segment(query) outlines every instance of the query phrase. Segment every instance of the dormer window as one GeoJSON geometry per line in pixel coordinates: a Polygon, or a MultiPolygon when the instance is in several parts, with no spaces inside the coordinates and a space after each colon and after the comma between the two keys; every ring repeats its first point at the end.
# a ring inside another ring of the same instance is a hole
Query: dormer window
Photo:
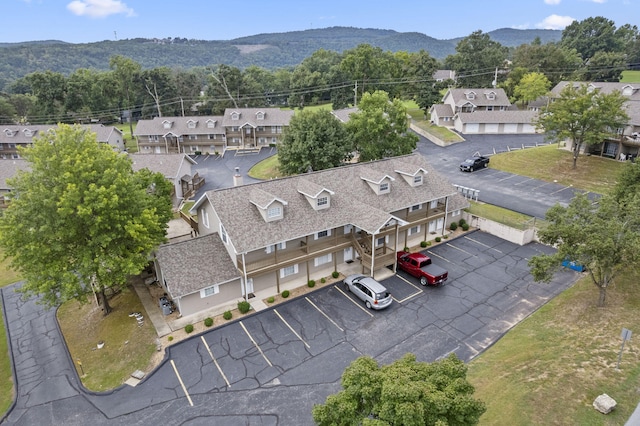
{"type": "Polygon", "coordinates": [[[13,137],[15,134],[15,132],[9,129],[5,129],[4,132],[7,137],[13,137]]]}
{"type": "Polygon", "coordinates": [[[190,119],[187,123],[187,127],[191,129],[197,128],[196,127],[197,121],[191,120],[190,119]]]}
{"type": "Polygon", "coordinates": [[[234,120],[239,120],[240,118],[240,113],[236,112],[232,112],[231,115],[231,119],[234,120]]]}
{"type": "Polygon", "coordinates": [[[413,179],[414,186],[417,186],[422,184],[423,182],[423,176],[421,175],[415,175],[413,179]]]}
{"type": "Polygon", "coordinates": [[[494,92],[490,92],[486,93],[486,98],[489,100],[495,100],[496,96],[496,93],[494,92]]]}
{"type": "Polygon", "coordinates": [[[170,129],[172,126],[172,122],[167,120],[165,120],[162,122],[164,130],[165,129],[170,129]]]}
{"type": "Polygon", "coordinates": [[[465,93],[466,98],[467,100],[471,100],[475,99],[475,92],[471,91],[473,92],[469,92],[465,93]]]}
{"type": "Polygon", "coordinates": [[[259,120],[264,120],[265,113],[261,111],[260,111],[256,113],[256,119],[259,120]]]}
{"type": "Polygon", "coordinates": [[[622,95],[627,96],[631,96],[633,93],[633,87],[631,86],[625,86],[622,90],[622,95]]]}
{"type": "Polygon", "coordinates": [[[389,182],[384,182],[379,185],[379,193],[387,193],[390,191],[390,187],[389,182]]]}
{"type": "Polygon", "coordinates": [[[282,207],[279,205],[278,205],[270,207],[267,211],[267,218],[270,219],[276,219],[281,217],[282,215],[282,207]]]}
{"type": "Polygon", "coordinates": [[[34,135],[34,131],[30,129],[24,129],[24,135],[27,137],[33,137],[34,135]]]}
{"type": "Polygon", "coordinates": [[[215,120],[207,120],[207,128],[215,128],[216,122],[215,120]]]}
{"type": "Polygon", "coordinates": [[[414,187],[421,186],[424,182],[424,177],[428,172],[423,167],[412,168],[408,165],[406,165],[401,168],[394,171],[401,175],[403,179],[409,186],[414,187]]]}
{"type": "Polygon", "coordinates": [[[304,195],[306,199],[314,210],[321,210],[330,208],[330,197],[335,194],[334,192],[305,178],[300,178],[297,189],[300,194],[304,195]]]}
{"type": "Polygon", "coordinates": [[[325,206],[328,204],[328,197],[326,196],[322,197],[319,197],[317,200],[317,204],[316,204],[318,207],[325,206]]]}
{"type": "Polygon", "coordinates": [[[266,222],[270,222],[283,219],[284,215],[284,207],[289,203],[269,193],[259,189],[255,189],[250,193],[249,201],[257,207],[261,215],[266,222]]]}

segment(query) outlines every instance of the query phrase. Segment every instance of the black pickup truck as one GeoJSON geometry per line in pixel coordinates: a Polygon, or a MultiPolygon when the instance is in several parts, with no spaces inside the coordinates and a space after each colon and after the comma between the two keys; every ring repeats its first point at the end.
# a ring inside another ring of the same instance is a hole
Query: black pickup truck
{"type": "Polygon", "coordinates": [[[490,160],[489,157],[481,156],[475,156],[470,158],[469,158],[462,162],[459,167],[462,172],[466,171],[470,172],[482,168],[487,168],[490,160]]]}

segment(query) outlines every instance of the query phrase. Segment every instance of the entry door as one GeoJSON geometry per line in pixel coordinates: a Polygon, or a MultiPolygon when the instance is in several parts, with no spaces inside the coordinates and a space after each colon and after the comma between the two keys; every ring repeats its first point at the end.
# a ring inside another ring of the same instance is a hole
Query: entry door
{"type": "Polygon", "coordinates": [[[428,225],[428,232],[436,232],[437,227],[436,226],[436,221],[430,221],[428,225]]]}
{"type": "Polygon", "coordinates": [[[353,260],[353,248],[351,247],[347,247],[349,248],[344,249],[344,262],[353,260]]]}
{"type": "Polygon", "coordinates": [[[160,154],[161,152],[161,148],[160,146],[156,146],[155,148],[155,152],[156,154],[160,154]]]}
{"type": "Polygon", "coordinates": [[[443,230],[444,222],[444,218],[439,218],[438,220],[437,218],[437,222],[436,229],[439,230],[443,230]]]}
{"type": "MultiPolygon", "coordinates": [[[[253,278],[248,278],[246,281],[246,288],[248,293],[254,293],[253,278]]],[[[244,297],[245,293],[245,289],[243,286],[242,290],[242,294],[244,297]]]]}

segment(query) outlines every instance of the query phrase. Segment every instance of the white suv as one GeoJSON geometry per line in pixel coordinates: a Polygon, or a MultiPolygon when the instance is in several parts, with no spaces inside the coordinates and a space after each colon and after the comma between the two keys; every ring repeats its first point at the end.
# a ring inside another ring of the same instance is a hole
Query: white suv
{"type": "Polygon", "coordinates": [[[351,292],[364,302],[367,308],[379,310],[388,307],[392,301],[392,297],[385,287],[374,279],[360,274],[357,274],[346,277],[344,281],[344,286],[347,291],[351,292]]]}

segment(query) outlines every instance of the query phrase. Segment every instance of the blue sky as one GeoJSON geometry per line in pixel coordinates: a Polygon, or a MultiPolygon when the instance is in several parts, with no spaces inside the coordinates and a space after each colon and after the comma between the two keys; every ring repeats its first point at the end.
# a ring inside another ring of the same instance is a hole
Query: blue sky
{"type": "Polygon", "coordinates": [[[640,0],[452,0],[448,1],[426,0],[228,0],[2,0],[2,25],[0,29],[0,42],[14,42],[52,39],[75,43],[143,37],[148,38],[176,37],[207,40],[225,40],[262,33],[283,32],[339,26],[387,29],[403,32],[418,32],[440,39],[463,37],[478,29],[485,32],[504,27],[526,29],[562,29],[574,20],[583,20],[589,17],[602,16],[612,20],[619,26],[626,24],[640,25],[640,0]]]}

